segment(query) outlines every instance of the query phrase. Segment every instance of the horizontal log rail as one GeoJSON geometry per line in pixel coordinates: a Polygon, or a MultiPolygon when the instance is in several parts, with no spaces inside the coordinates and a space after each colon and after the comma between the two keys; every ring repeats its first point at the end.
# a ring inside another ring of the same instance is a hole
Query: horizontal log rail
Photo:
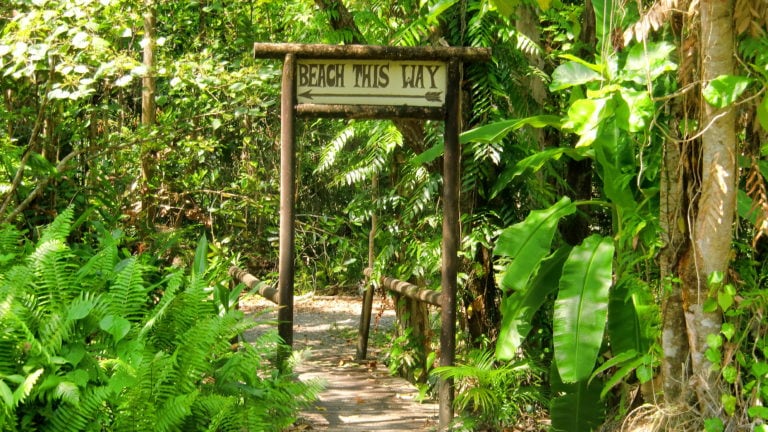
{"type": "MultiPolygon", "coordinates": [[[[389,290],[396,292],[407,297],[440,307],[442,306],[442,297],[441,292],[422,288],[413,284],[397,279],[384,276],[381,276],[379,281],[381,285],[389,290]]],[[[366,268],[364,271],[365,276],[370,278],[373,272],[371,268],[366,268]]]]}
{"type": "Polygon", "coordinates": [[[445,110],[441,107],[397,106],[363,105],[328,105],[306,104],[299,104],[295,106],[297,116],[317,118],[317,117],[334,118],[339,117],[353,119],[379,119],[383,118],[390,119],[400,118],[428,120],[439,120],[443,119],[445,110]]]}
{"type": "Polygon", "coordinates": [[[230,276],[234,278],[235,280],[244,284],[250,289],[258,288],[257,293],[268,300],[276,304],[279,304],[279,294],[278,290],[258,279],[247,271],[235,266],[230,267],[228,272],[230,276]]]}
{"type": "Polygon", "coordinates": [[[293,54],[301,58],[326,59],[374,59],[403,60],[441,60],[458,59],[464,62],[483,62],[491,59],[491,49],[478,47],[454,47],[432,46],[411,47],[395,46],[360,45],[337,45],[282,43],[255,43],[253,53],[255,58],[281,58],[288,54],[293,54]]]}

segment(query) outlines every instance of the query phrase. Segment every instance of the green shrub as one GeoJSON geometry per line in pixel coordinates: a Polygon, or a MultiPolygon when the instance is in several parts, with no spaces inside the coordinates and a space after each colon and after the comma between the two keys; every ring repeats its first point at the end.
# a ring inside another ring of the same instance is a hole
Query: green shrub
{"type": "Polygon", "coordinates": [[[293,422],[298,408],[313,398],[318,386],[297,381],[292,375],[278,372],[265,361],[265,353],[274,353],[280,341],[275,332],[267,333],[252,344],[232,343],[233,339],[258,323],[236,310],[218,307],[213,291],[215,277],[223,273],[206,269],[206,243],[202,240],[191,272],[176,270],[164,273],[150,265],[147,255],[131,256],[120,250],[121,232],[98,231],[99,247],[67,243],[74,213],[68,209],[44,230],[34,246],[11,225],[0,228],[0,430],[81,431],[178,431],[215,430],[257,431],[280,430],[293,422]]]}
{"type": "Polygon", "coordinates": [[[542,409],[547,399],[542,390],[544,371],[530,360],[498,361],[495,357],[493,351],[479,349],[470,351],[464,361],[454,366],[442,366],[434,369],[432,374],[444,379],[454,379],[457,391],[454,405],[459,415],[454,421],[454,430],[461,431],[488,430],[505,430],[520,423],[522,418],[542,409]]]}

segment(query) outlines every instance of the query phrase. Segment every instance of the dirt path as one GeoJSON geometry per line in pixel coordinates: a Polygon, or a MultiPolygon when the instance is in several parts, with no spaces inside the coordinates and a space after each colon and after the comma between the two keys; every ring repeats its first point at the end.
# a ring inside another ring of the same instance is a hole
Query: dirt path
{"type": "MultiPolygon", "coordinates": [[[[295,430],[355,432],[380,431],[433,431],[437,426],[438,406],[435,402],[417,403],[418,390],[405,380],[390,376],[386,366],[382,363],[385,334],[394,324],[394,312],[390,307],[382,312],[380,299],[375,300],[367,359],[361,363],[355,360],[361,301],[359,297],[343,296],[323,297],[296,298],[294,304],[294,350],[309,349],[307,358],[296,370],[302,380],[318,378],[326,383],[325,388],[312,408],[303,412],[295,430]]],[[[262,310],[274,306],[259,297],[242,301],[242,307],[246,312],[262,310]]],[[[262,318],[276,319],[276,312],[271,312],[262,318]]]]}

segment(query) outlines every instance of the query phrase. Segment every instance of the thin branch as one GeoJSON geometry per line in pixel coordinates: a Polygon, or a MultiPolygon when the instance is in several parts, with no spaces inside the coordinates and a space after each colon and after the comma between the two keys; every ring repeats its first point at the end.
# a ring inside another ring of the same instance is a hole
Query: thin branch
{"type": "MultiPolygon", "coordinates": [[[[4,217],[0,223],[9,223],[12,221],[32,203],[43,191],[54,176],[55,175],[50,175],[40,181],[34,190],[28,195],[26,199],[19,204],[8,216],[4,217]]],[[[82,148],[71,152],[58,163],[55,170],[58,173],[65,170],[70,160],[71,160],[85,151],[82,148]]]]}
{"type": "Polygon", "coordinates": [[[16,191],[20,185],[23,178],[23,173],[29,158],[34,151],[43,122],[44,124],[43,118],[48,101],[46,96],[41,103],[29,141],[27,150],[20,161],[17,171],[12,181],[11,186],[0,209],[0,214],[4,214],[13,199],[16,191]]]}

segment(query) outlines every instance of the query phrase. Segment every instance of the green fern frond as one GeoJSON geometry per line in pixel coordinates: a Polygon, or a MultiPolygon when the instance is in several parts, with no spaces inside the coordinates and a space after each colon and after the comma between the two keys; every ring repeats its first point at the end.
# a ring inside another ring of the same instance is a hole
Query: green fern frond
{"type": "Polygon", "coordinates": [[[232,313],[228,313],[221,317],[213,317],[200,320],[189,330],[179,335],[179,342],[177,351],[180,355],[178,365],[179,375],[183,377],[178,386],[184,392],[186,386],[192,388],[204,378],[213,375],[213,360],[227,354],[231,349],[230,340],[233,334],[228,331],[237,319],[232,313]]]}
{"type": "Polygon", "coordinates": [[[200,395],[192,408],[193,412],[191,418],[197,420],[193,425],[188,421],[185,425],[185,430],[209,431],[214,432],[229,430],[235,430],[243,426],[237,423],[231,424],[232,417],[234,416],[238,408],[237,398],[229,396],[225,396],[214,394],[209,395],[200,395]]]}
{"type": "Polygon", "coordinates": [[[99,284],[94,284],[95,280],[103,281],[107,281],[111,279],[118,263],[119,255],[118,246],[116,242],[109,242],[101,247],[101,248],[96,254],[89,258],[87,262],[78,270],[76,277],[78,283],[88,284],[93,289],[100,289],[104,287],[99,284]]]}
{"type": "Polygon", "coordinates": [[[408,220],[413,220],[415,219],[429,208],[435,206],[435,197],[439,195],[439,189],[441,182],[441,177],[438,175],[432,175],[419,184],[418,186],[410,196],[406,207],[405,218],[408,220]]]}
{"type": "Polygon", "coordinates": [[[43,229],[38,243],[38,247],[43,244],[54,241],[64,243],[71,232],[74,215],[73,207],[68,207],[61,213],[47,226],[43,229]]]}
{"type": "Polygon", "coordinates": [[[65,403],[60,404],[54,411],[47,425],[42,430],[48,432],[74,432],[96,430],[101,430],[100,425],[95,421],[103,410],[105,405],[112,395],[108,387],[93,387],[81,393],[80,403],[76,405],[65,403]]]}
{"type": "Polygon", "coordinates": [[[122,317],[134,322],[140,321],[147,312],[147,288],[145,287],[144,274],[145,266],[134,257],[130,257],[119,263],[116,278],[108,290],[108,294],[105,298],[107,305],[107,312],[112,315],[122,317]]]}
{"type": "Polygon", "coordinates": [[[157,431],[172,431],[181,430],[180,426],[183,424],[185,418],[191,414],[193,405],[198,395],[198,391],[193,391],[189,393],[178,395],[167,401],[158,411],[157,422],[155,426],[157,431]]]}
{"type": "Polygon", "coordinates": [[[53,310],[61,310],[65,304],[75,297],[80,290],[75,283],[75,273],[77,269],[74,255],[68,246],[59,239],[52,239],[45,242],[40,242],[35,251],[29,256],[29,266],[33,273],[33,290],[41,306],[53,310]]]}
{"type": "Polygon", "coordinates": [[[325,171],[332,166],[333,166],[337,159],[338,154],[340,153],[349,142],[355,138],[356,128],[349,126],[340,131],[338,135],[327,145],[322,149],[319,162],[315,172],[320,173],[325,171]]]}
{"type": "MultiPolygon", "coordinates": [[[[166,277],[166,288],[161,299],[153,309],[152,314],[144,322],[138,336],[140,340],[144,341],[148,333],[153,330],[156,324],[163,319],[170,306],[174,301],[184,279],[184,274],[180,271],[176,271],[166,277]]],[[[165,346],[169,346],[175,335],[163,335],[162,332],[157,334],[159,340],[162,336],[168,336],[160,345],[165,346]]]]}
{"type": "Polygon", "coordinates": [[[73,328],[73,321],[67,321],[61,312],[54,312],[47,315],[41,323],[39,330],[39,340],[45,351],[51,355],[60,352],[64,341],[69,338],[73,328]]]}
{"type": "Polygon", "coordinates": [[[7,224],[0,227],[0,282],[4,279],[6,271],[12,266],[18,264],[18,259],[22,256],[23,252],[22,232],[12,225],[7,224]]]}

